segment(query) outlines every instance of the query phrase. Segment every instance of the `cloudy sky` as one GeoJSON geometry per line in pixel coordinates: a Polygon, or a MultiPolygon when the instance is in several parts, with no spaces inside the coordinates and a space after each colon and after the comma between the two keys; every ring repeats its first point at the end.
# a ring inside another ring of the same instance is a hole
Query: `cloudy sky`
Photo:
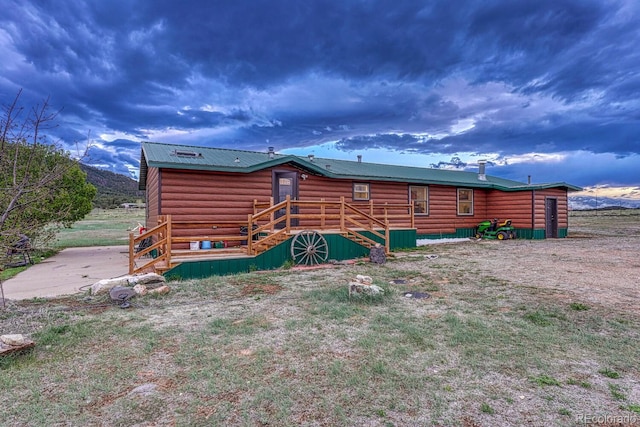
{"type": "Polygon", "coordinates": [[[5,106],[22,89],[22,104],[32,105],[48,97],[53,107],[62,110],[55,136],[66,144],[91,139],[90,163],[122,173],[138,170],[140,140],[256,150],[272,146],[280,153],[355,160],[360,153],[364,161],[434,167],[476,169],[478,159],[489,160],[487,173],[524,182],[564,182],[640,200],[640,3],[636,0],[317,0],[178,0],[68,0],[62,1],[0,0],[0,99],[5,106]]]}

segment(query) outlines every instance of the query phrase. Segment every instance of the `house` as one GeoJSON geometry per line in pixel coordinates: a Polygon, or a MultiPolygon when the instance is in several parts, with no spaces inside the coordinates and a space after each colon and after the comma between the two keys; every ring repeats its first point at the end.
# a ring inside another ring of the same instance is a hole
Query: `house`
{"type": "Polygon", "coordinates": [[[471,237],[478,222],[492,218],[511,219],[519,238],[533,239],[566,237],[568,226],[567,192],[581,190],[575,186],[564,183],[531,184],[518,182],[487,175],[483,162],[477,172],[447,170],[367,163],[359,156],[351,161],[277,154],[271,147],[265,152],[186,146],[146,142],[142,144],[139,188],[146,191],[146,212],[147,230],[170,215],[173,251],[186,250],[196,242],[211,242],[224,245],[224,249],[248,247],[247,255],[255,255],[261,250],[252,242],[264,240],[262,248],[272,249],[267,243],[281,244],[297,230],[317,230],[326,238],[325,230],[336,230],[367,249],[377,242],[388,248],[414,246],[417,238],[471,237]],[[271,237],[285,229],[278,239],[271,237]],[[352,222],[350,229],[344,222],[352,222]]]}

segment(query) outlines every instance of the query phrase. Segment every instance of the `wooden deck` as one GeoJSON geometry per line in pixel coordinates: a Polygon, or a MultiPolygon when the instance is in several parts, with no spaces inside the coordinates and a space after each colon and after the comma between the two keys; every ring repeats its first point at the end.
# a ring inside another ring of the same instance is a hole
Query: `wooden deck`
{"type": "MultiPolygon", "coordinates": [[[[413,229],[413,207],[409,204],[376,206],[372,204],[365,205],[366,211],[345,202],[343,197],[340,201],[296,201],[288,199],[278,204],[254,202],[254,214],[248,214],[246,222],[216,223],[173,221],[171,214],[161,217],[158,225],[137,236],[130,234],[129,249],[129,274],[151,271],[163,273],[185,262],[211,261],[229,259],[254,258],[303,232],[327,235],[338,235],[367,249],[375,245],[382,245],[388,253],[390,249],[390,233],[392,229],[413,229]],[[234,234],[190,234],[188,230],[227,230],[236,228],[245,232],[234,234]],[[202,249],[202,241],[211,248],[202,249]],[[374,215],[379,211],[382,218],[374,215]]],[[[315,242],[309,242],[308,246],[315,246],[315,242]]]]}

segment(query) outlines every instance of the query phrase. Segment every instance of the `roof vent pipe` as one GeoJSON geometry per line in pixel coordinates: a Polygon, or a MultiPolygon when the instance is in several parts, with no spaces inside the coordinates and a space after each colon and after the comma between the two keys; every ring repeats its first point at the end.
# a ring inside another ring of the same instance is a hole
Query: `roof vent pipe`
{"type": "Polygon", "coordinates": [[[362,161],[362,155],[357,155],[357,159],[358,163],[361,163],[362,161]]]}
{"type": "Polygon", "coordinates": [[[528,175],[528,185],[531,185],[531,175],[528,175]]]}
{"type": "Polygon", "coordinates": [[[478,173],[478,180],[485,181],[487,180],[486,175],[486,160],[479,160],[478,163],[479,168],[478,173]]]}
{"type": "Polygon", "coordinates": [[[270,159],[273,159],[274,157],[275,152],[274,151],[274,147],[270,147],[272,146],[268,147],[268,155],[270,159]]]}
{"type": "Polygon", "coordinates": [[[330,170],[331,169],[331,165],[329,164],[327,164],[325,165],[327,170],[330,170]]]}
{"type": "Polygon", "coordinates": [[[314,160],[314,156],[315,158],[314,154],[309,154],[308,157],[309,161],[313,162],[314,160]]]}

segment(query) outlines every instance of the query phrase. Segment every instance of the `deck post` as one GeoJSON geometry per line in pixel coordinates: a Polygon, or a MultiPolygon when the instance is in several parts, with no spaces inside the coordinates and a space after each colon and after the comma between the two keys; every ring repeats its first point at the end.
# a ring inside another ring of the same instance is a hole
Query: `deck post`
{"type": "Polygon", "coordinates": [[[387,221],[385,221],[385,250],[388,255],[390,252],[390,231],[389,222],[387,221]]]}
{"type": "Polygon", "coordinates": [[[172,239],[172,219],[171,215],[166,215],[166,258],[167,268],[171,268],[171,257],[172,247],[171,243],[172,239]]]}
{"type": "Polygon", "coordinates": [[[340,200],[341,204],[340,205],[340,229],[341,231],[345,231],[345,197],[341,195],[340,200]]]}
{"type": "Polygon", "coordinates": [[[321,201],[321,205],[320,209],[321,213],[321,229],[324,229],[326,225],[326,219],[325,217],[326,213],[325,204],[325,200],[326,199],[322,198],[319,200],[321,201]]]}
{"type": "Polygon", "coordinates": [[[133,232],[130,232],[129,235],[129,275],[132,275],[134,272],[134,236],[133,232]]]}
{"type": "MultiPolygon", "coordinates": [[[[274,212],[271,212],[269,218],[270,224],[271,224],[270,228],[270,232],[273,233],[275,230],[274,226],[275,214],[274,212]]],[[[272,207],[274,204],[274,199],[275,198],[271,197],[270,198],[269,204],[270,203],[269,207],[272,207]]]]}
{"type": "Polygon", "coordinates": [[[286,206],[285,210],[286,218],[286,232],[290,234],[291,228],[291,199],[290,195],[286,195],[286,206]]]}
{"type": "Polygon", "coordinates": [[[248,215],[247,222],[247,255],[253,255],[253,249],[252,245],[253,239],[253,220],[252,215],[248,215]]]}

